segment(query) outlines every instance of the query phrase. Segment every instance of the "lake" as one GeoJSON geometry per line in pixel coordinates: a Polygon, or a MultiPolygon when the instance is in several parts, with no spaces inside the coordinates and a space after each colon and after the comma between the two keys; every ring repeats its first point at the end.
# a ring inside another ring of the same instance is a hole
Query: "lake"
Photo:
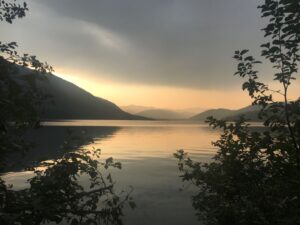
{"type": "Polygon", "coordinates": [[[211,146],[211,141],[216,140],[219,135],[219,131],[210,129],[207,124],[181,121],[105,121],[85,120],[65,121],[52,121],[44,123],[44,127],[27,135],[29,139],[36,143],[36,146],[23,157],[16,160],[14,165],[10,168],[10,172],[5,175],[5,180],[9,183],[13,183],[15,188],[20,188],[24,187],[26,179],[30,177],[32,173],[26,172],[19,172],[32,161],[55,158],[59,157],[62,153],[61,146],[67,136],[67,130],[70,129],[76,132],[84,130],[86,134],[93,138],[94,143],[88,143],[84,144],[85,148],[90,149],[93,147],[102,149],[102,158],[104,159],[112,156],[115,160],[122,162],[122,170],[118,171],[113,170],[113,177],[116,182],[117,188],[127,190],[131,185],[134,189],[132,196],[137,206],[135,210],[125,209],[124,223],[132,225],[187,225],[199,224],[196,219],[194,210],[192,206],[191,197],[195,191],[192,186],[185,185],[183,191],[179,191],[183,184],[180,179],[176,161],[172,155],[181,148],[190,153],[191,157],[200,161],[209,161],[217,150],[211,146]]]}

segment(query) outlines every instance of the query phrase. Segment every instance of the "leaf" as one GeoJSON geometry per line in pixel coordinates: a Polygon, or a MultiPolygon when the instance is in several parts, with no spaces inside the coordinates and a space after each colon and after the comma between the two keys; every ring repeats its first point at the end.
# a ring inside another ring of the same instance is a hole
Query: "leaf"
{"type": "Polygon", "coordinates": [[[134,209],[137,207],[135,202],[131,201],[128,202],[128,203],[131,208],[134,209]]]}
{"type": "Polygon", "coordinates": [[[247,53],[248,52],[250,51],[246,49],[243,50],[239,53],[242,55],[243,55],[247,53]]]}
{"type": "Polygon", "coordinates": [[[253,61],[255,59],[251,56],[246,57],[244,60],[247,61],[253,61]]]}

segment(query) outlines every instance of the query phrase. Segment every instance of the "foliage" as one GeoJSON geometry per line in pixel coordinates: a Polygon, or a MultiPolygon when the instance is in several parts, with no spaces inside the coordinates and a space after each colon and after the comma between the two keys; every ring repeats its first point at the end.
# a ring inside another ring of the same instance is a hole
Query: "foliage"
{"type": "Polygon", "coordinates": [[[122,224],[121,216],[122,216],[122,209],[125,203],[130,199],[129,194],[124,192],[123,198],[114,191],[114,183],[109,172],[105,177],[99,170],[106,170],[111,167],[121,168],[121,163],[116,163],[110,158],[100,164],[100,150],[97,149],[91,152],[83,150],[78,150],[74,152],[68,152],[61,158],[56,160],[44,162],[40,164],[40,169],[34,169],[35,176],[29,180],[30,187],[18,191],[7,188],[3,182],[1,187],[5,190],[2,196],[1,218],[5,224],[43,224],[46,222],[54,222],[59,223],[62,221],[66,221],[71,224],[122,224]],[[84,188],[79,182],[79,178],[89,179],[89,187],[84,188]]]}
{"type": "MultiPolygon", "coordinates": [[[[42,162],[30,169],[33,173],[33,177],[28,180],[29,187],[19,190],[14,189],[12,185],[7,185],[0,175],[0,224],[17,225],[23,225],[42,224],[50,222],[58,223],[63,222],[74,225],[79,224],[122,224],[123,206],[128,203],[133,209],[135,205],[130,196],[130,192],[115,193],[114,182],[108,169],[114,167],[121,170],[121,164],[108,157],[104,162],[100,162],[100,150],[87,151],[81,148],[82,144],[93,141],[72,135],[64,144],[65,154],[60,158],[42,162]],[[82,179],[87,180],[84,184],[82,179]]],[[[17,43],[13,42],[7,43],[0,42],[0,170],[4,168],[4,160],[7,154],[15,152],[25,152],[33,146],[22,137],[28,130],[40,127],[41,103],[48,100],[50,96],[45,96],[36,88],[36,80],[41,79],[47,83],[47,74],[53,72],[53,68],[46,63],[40,62],[36,57],[27,54],[19,55],[17,51],[17,43]]],[[[20,4],[0,0],[0,21],[12,23],[14,19],[23,17],[28,9],[26,3],[20,4]]]]}
{"type": "Polygon", "coordinates": [[[16,0],[9,2],[2,0],[0,2],[0,21],[2,21],[4,20],[9,23],[12,23],[14,19],[19,18],[21,18],[25,16],[25,12],[28,10],[26,2],[23,2],[23,4],[19,4],[15,3],[16,1],[16,0]]]}
{"type": "MultiPolygon", "coordinates": [[[[27,129],[39,126],[40,118],[40,108],[41,102],[45,100],[48,96],[41,94],[37,89],[35,85],[36,79],[45,79],[45,74],[53,72],[53,68],[49,65],[40,61],[34,56],[26,54],[19,55],[17,51],[18,46],[16,42],[4,43],[0,42],[0,126],[0,170],[3,165],[3,159],[9,151],[15,151],[23,152],[32,146],[24,141],[22,136],[27,129]],[[33,74],[31,70],[27,70],[23,67],[29,67],[37,74],[33,74]],[[22,76],[15,76],[19,73],[21,69],[23,72],[22,76]]],[[[4,21],[12,23],[14,19],[24,17],[25,13],[28,9],[26,3],[20,4],[13,2],[8,3],[2,0],[0,3],[0,21],[4,21]]]]}
{"type": "Polygon", "coordinates": [[[182,149],[174,155],[179,161],[179,167],[182,179],[193,183],[199,190],[193,198],[193,205],[200,220],[207,224],[264,224],[268,225],[285,224],[300,224],[300,99],[292,101],[288,97],[288,90],[298,71],[297,64],[300,60],[299,52],[300,32],[300,2],[296,0],[266,0],[260,7],[263,17],[268,18],[268,24],[264,30],[267,41],[262,47],[262,55],[272,63],[275,70],[274,80],[281,84],[283,90],[273,90],[270,86],[258,81],[258,73],[255,69],[256,64],[261,63],[253,57],[248,55],[248,50],[236,51],[234,57],[238,62],[237,70],[235,74],[247,80],[243,84],[243,90],[247,90],[254,103],[263,106],[260,116],[264,121],[264,127],[255,129],[245,123],[244,117],[234,123],[215,119],[211,117],[206,121],[213,127],[223,131],[219,140],[212,143],[219,150],[210,163],[194,162],[182,149]],[[277,100],[278,96],[282,96],[282,101],[277,100]]]}

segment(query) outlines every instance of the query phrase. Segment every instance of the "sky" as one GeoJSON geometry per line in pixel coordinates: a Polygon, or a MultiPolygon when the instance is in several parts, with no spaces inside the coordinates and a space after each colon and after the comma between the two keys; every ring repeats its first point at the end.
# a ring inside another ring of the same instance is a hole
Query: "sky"
{"type": "MultiPolygon", "coordinates": [[[[56,75],[74,83],[95,95],[109,100],[121,106],[126,105],[138,105],[172,109],[180,109],[197,107],[204,108],[239,108],[250,104],[251,100],[246,93],[241,90],[242,79],[233,76],[236,64],[232,58],[234,50],[241,49],[251,49],[251,53],[256,57],[260,56],[259,45],[264,42],[262,29],[264,25],[257,7],[259,0],[100,0],[29,0],[28,4],[29,10],[25,18],[15,21],[12,25],[4,23],[0,24],[1,37],[3,41],[18,41],[20,51],[36,55],[43,61],[47,61],[54,67],[56,75]]],[[[272,70],[268,64],[259,67],[263,81],[272,84],[272,70]]],[[[292,87],[291,98],[298,96],[300,84],[298,80],[296,85],[292,87]]]]}

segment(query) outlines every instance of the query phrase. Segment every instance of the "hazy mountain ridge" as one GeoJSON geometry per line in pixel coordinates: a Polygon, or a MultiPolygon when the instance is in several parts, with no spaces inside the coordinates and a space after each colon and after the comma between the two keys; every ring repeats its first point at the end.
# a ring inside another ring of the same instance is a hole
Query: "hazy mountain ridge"
{"type": "Polygon", "coordinates": [[[189,118],[182,113],[179,113],[171,110],[155,109],[150,109],[138,113],[135,115],[142,116],[148,118],[164,120],[176,120],[189,118]]]}
{"type": "Polygon", "coordinates": [[[157,108],[149,106],[132,105],[126,105],[128,106],[121,106],[120,108],[126,112],[133,114],[135,114],[139,113],[143,111],[155,109],[157,109],[157,108]]]}
{"type": "Polygon", "coordinates": [[[234,110],[234,109],[219,108],[217,109],[211,109],[198,113],[189,112],[184,110],[175,110],[163,109],[152,107],[133,105],[123,106],[123,110],[130,112],[136,115],[141,116],[148,118],[160,120],[182,120],[187,119],[197,121],[205,121],[207,117],[212,116],[217,119],[222,119],[234,121],[238,119],[243,115],[247,121],[260,121],[258,114],[261,108],[260,106],[256,106],[250,105],[249,106],[234,110]]]}
{"type": "MultiPolygon", "coordinates": [[[[42,118],[45,119],[122,119],[127,119],[131,120],[136,119],[145,119],[145,118],[138,116],[125,112],[113,103],[105,99],[98,97],[94,96],[90,93],[72,83],[67,81],[52,74],[46,75],[46,79],[35,79],[36,85],[38,90],[47,95],[51,96],[46,104],[43,105],[43,109],[42,118]]],[[[41,76],[37,73],[35,73],[28,69],[24,68],[20,68],[20,76],[32,75],[41,76]]],[[[17,78],[18,76],[14,76],[17,78]]]]}
{"type": "Polygon", "coordinates": [[[261,108],[260,106],[253,106],[252,105],[236,110],[227,109],[223,108],[217,109],[211,109],[198,114],[190,118],[190,120],[205,121],[207,117],[212,116],[217,119],[222,119],[229,120],[233,121],[238,119],[239,117],[243,115],[247,121],[260,121],[259,117],[258,119],[258,114],[261,108]]]}
{"type": "Polygon", "coordinates": [[[129,113],[146,117],[154,119],[175,119],[179,120],[183,119],[187,119],[194,115],[195,115],[200,112],[198,111],[203,111],[203,109],[199,107],[182,109],[177,109],[179,110],[173,109],[167,109],[159,108],[148,106],[130,105],[126,105],[128,106],[121,106],[121,108],[125,111],[129,113]]]}

